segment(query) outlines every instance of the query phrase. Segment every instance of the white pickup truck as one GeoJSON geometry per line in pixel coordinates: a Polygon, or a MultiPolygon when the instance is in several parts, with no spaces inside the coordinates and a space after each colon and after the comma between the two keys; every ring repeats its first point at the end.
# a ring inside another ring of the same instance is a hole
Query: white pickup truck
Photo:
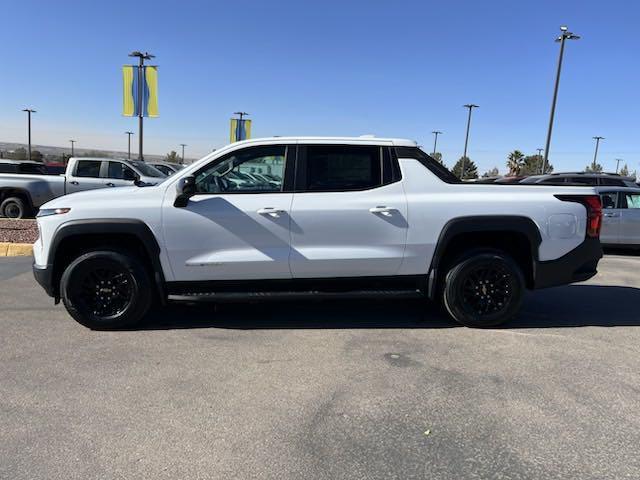
{"type": "Polygon", "coordinates": [[[166,175],[143,162],[117,159],[93,158],[81,158],[71,157],[69,161],[64,175],[0,173],[0,216],[11,218],[23,218],[34,215],[41,205],[57,197],[67,194],[85,190],[121,186],[131,186],[137,181],[149,184],[155,184],[163,181],[166,175]]]}
{"type": "Polygon", "coordinates": [[[365,138],[260,138],[234,143],[179,171],[159,185],[94,191],[61,197],[43,205],[38,216],[40,235],[34,246],[34,276],[50,296],[63,301],[71,316],[84,325],[98,330],[133,325],[154,305],[162,305],[168,300],[220,300],[249,296],[255,298],[354,296],[418,296],[440,300],[453,319],[469,326],[492,326],[510,320],[518,313],[525,290],[583,281],[593,276],[602,253],[599,239],[602,211],[599,197],[588,187],[461,184],[451,173],[408,140],[365,138]],[[252,184],[250,172],[260,172],[276,180],[268,184],[252,184]]]}

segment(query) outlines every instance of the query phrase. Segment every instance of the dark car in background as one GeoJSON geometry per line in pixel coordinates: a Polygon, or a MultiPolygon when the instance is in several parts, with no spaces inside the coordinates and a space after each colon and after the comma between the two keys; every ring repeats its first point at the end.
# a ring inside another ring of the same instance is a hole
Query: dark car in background
{"type": "Polygon", "coordinates": [[[0,159],[0,173],[19,174],[39,174],[37,175],[47,174],[47,169],[43,163],[34,161],[22,160],[0,159]]]}

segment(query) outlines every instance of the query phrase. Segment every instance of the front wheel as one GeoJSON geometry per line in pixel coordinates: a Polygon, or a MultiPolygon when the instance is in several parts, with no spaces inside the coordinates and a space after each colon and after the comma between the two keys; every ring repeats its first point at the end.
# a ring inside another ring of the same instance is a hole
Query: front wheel
{"type": "Polygon", "coordinates": [[[525,282],[521,269],[511,257],[502,252],[485,251],[470,255],[455,262],[446,274],[443,295],[443,302],[446,309],[451,316],[461,324],[472,327],[489,327],[498,325],[513,319],[520,310],[525,290],[525,282]]]}
{"type": "Polygon", "coordinates": [[[74,319],[83,325],[93,329],[102,330],[134,326],[148,310],[151,302],[151,284],[147,271],[139,261],[126,252],[102,250],[83,254],[70,263],[63,273],[60,284],[61,296],[67,310],[74,319]]]}

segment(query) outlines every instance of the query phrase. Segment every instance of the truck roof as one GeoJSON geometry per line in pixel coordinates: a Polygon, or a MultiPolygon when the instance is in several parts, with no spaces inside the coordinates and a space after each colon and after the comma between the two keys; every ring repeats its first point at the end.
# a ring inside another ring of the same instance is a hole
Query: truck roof
{"type": "Polygon", "coordinates": [[[255,138],[233,143],[233,145],[260,143],[270,141],[301,143],[315,143],[338,144],[354,144],[377,145],[383,145],[406,146],[413,147],[418,146],[416,142],[412,140],[397,138],[386,138],[376,137],[372,135],[363,135],[355,137],[309,136],[291,136],[255,138]]]}

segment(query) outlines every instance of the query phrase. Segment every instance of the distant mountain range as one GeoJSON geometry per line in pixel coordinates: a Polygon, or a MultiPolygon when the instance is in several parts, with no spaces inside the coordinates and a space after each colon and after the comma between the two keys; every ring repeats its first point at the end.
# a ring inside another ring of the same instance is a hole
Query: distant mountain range
{"type": "MultiPolygon", "coordinates": [[[[96,156],[108,158],[127,158],[127,152],[106,150],[81,148],[76,147],[74,150],[74,156],[96,156]]],[[[53,146],[39,145],[32,144],[32,150],[38,150],[44,155],[47,161],[56,159],[51,157],[62,157],[63,154],[70,155],[70,148],[57,147],[53,146]]],[[[11,151],[19,148],[23,148],[27,149],[27,144],[7,142],[0,142],[0,151],[5,152],[11,151]]],[[[152,160],[164,160],[166,157],[162,155],[145,154],[145,159],[152,160]]],[[[133,147],[131,153],[132,159],[137,159],[137,147],[134,151],[133,147]]],[[[187,159],[187,163],[190,163],[191,159],[187,159]]]]}

